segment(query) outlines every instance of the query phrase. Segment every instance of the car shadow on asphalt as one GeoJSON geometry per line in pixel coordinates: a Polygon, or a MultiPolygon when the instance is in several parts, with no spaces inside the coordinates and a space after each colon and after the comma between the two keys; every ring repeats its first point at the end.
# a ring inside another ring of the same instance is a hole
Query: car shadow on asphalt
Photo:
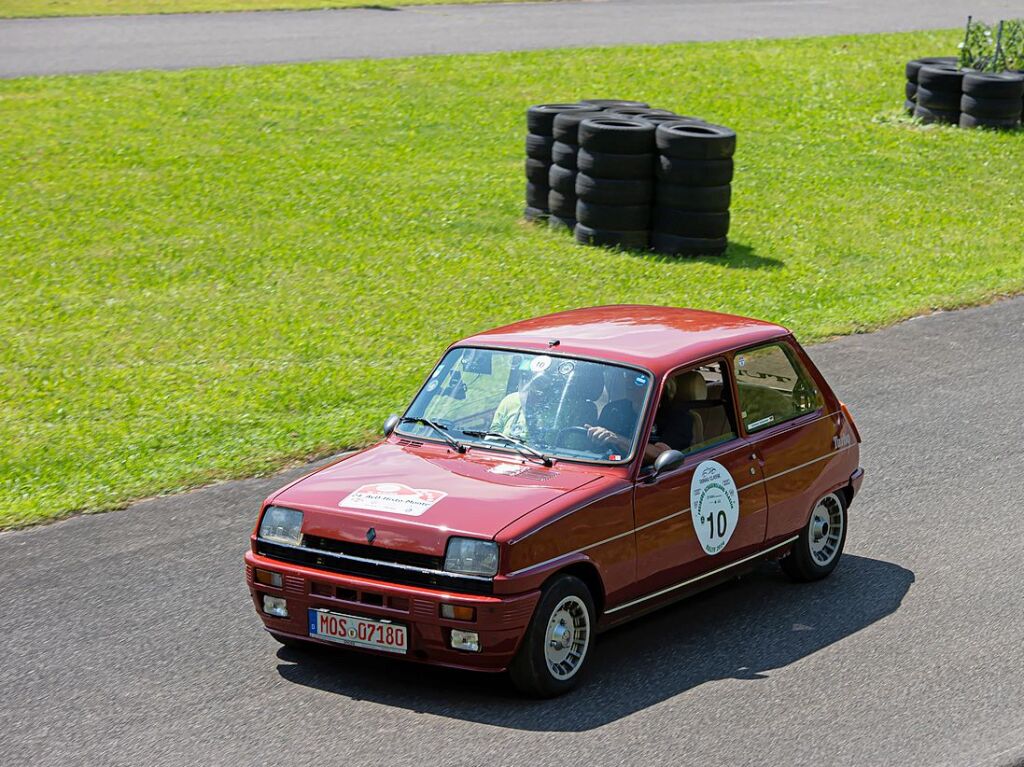
{"type": "Polygon", "coordinates": [[[755,680],[833,645],[897,611],[915,578],[912,572],[893,563],[847,554],[830,579],[810,584],[791,584],[775,564],[765,564],[753,573],[599,636],[587,680],[567,697],[542,702],[522,697],[504,676],[443,669],[328,648],[297,651],[286,648],[279,650],[279,672],[285,680],[357,700],[367,700],[435,715],[530,731],[584,731],[599,727],[708,683],[725,679],[755,680]]]}

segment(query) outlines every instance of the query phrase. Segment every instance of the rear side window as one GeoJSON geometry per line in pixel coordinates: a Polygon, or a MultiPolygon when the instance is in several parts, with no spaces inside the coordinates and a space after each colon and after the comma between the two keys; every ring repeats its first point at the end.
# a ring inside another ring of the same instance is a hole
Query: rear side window
{"type": "Polygon", "coordinates": [[[778,343],[736,353],[734,364],[741,418],[748,433],[755,432],[817,410],[822,406],[823,400],[819,391],[806,371],[787,348],[778,343]]]}

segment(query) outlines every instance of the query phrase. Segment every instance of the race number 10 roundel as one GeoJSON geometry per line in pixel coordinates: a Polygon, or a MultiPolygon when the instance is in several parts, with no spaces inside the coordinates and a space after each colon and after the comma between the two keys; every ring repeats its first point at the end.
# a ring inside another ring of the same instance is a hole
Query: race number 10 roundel
{"type": "Polygon", "coordinates": [[[693,476],[690,497],[690,508],[693,525],[698,539],[706,554],[715,555],[724,549],[736,528],[739,514],[738,494],[734,480],[723,465],[715,461],[707,460],[698,465],[693,476]]]}

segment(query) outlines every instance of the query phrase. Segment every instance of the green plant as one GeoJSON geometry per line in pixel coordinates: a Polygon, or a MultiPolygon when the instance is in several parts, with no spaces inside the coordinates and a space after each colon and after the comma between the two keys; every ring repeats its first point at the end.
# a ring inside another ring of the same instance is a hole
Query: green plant
{"type": "Polygon", "coordinates": [[[985,72],[1000,72],[1008,70],[1024,69],[1024,19],[1000,20],[995,26],[976,20],[969,16],[967,22],[963,41],[959,45],[959,66],[985,72]]]}

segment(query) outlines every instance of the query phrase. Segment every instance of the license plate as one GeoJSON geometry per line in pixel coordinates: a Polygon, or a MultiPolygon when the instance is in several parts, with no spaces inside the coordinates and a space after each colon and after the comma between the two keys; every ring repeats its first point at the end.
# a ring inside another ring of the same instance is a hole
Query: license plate
{"type": "Polygon", "coordinates": [[[308,613],[310,637],[331,641],[343,644],[402,654],[407,652],[408,631],[404,625],[392,623],[388,621],[371,619],[336,613],[321,609],[309,608],[308,613]]]}

